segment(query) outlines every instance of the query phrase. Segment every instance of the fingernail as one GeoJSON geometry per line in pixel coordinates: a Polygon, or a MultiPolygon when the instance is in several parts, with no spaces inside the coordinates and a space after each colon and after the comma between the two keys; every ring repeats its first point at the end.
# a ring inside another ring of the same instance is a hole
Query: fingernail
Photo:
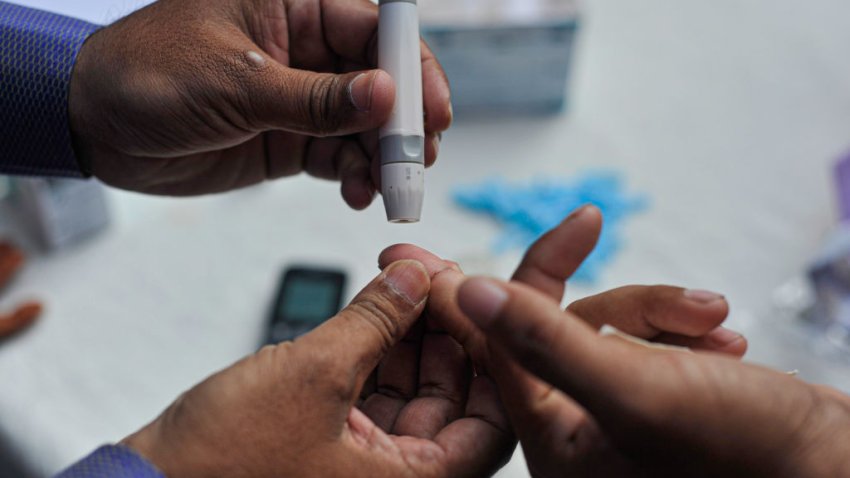
{"type": "Polygon", "coordinates": [[[439,156],[440,142],[440,138],[435,136],[433,140],[433,145],[435,152],[435,156],[439,156]]]}
{"type": "Polygon", "coordinates": [[[458,293],[458,302],[462,311],[471,318],[473,322],[481,328],[486,328],[494,321],[501,311],[508,299],[508,294],[504,289],[491,280],[477,278],[469,280],[463,284],[458,293]]]}
{"type": "Polygon", "coordinates": [[[687,299],[703,304],[708,304],[720,300],[725,299],[723,295],[713,292],[705,290],[693,289],[685,290],[684,295],[687,299]]]}
{"type": "Polygon", "coordinates": [[[712,331],[708,337],[711,342],[717,347],[721,347],[729,345],[743,338],[741,334],[722,327],[712,331]]]}
{"type": "Polygon", "coordinates": [[[363,112],[368,112],[371,107],[373,86],[375,77],[375,73],[361,73],[352,80],[348,86],[348,90],[350,101],[357,110],[363,112]]]}
{"type": "Polygon", "coordinates": [[[385,271],[385,282],[389,288],[412,304],[417,304],[421,302],[426,298],[430,288],[427,271],[421,263],[414,261],[407,260],[395,263],[389,266],[385,271]]]}

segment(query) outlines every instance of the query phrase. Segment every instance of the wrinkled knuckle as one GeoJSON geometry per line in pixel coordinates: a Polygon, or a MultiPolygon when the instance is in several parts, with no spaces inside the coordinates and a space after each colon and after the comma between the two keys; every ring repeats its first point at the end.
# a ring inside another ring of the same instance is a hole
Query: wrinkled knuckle
{"type": "Polygon", "coordinates": [[[280,344],[275,345],[266,345],[256,352],[255,355],[260,361],[264,361],[273,360],[277,355],[277,351],[280,344]]]}
{"type": "Polygon", "coordinates": [[[349,313],[355,318],[378,333],[382,339],[385,348],[387,349],[401,337],[401,326],[396,318],[397,314],[396,309],[391,302],[385,299],[374,297],[365,297],[353,303],[349,308],[349,313]]]}
{"type": "Polygon", "coordinates": [[[287,341],[266,345],[261,348],[258,353],[265,353],[271,356],[277,357],[281,357],[286,355],[290,353],[294,345],[292,341],[287,340],[287,341]]]}
{"type": "Polygon", "coordinates": [[[306,388],[316,390],[322,390],[325,396],[344,402],[351,398],[351,391],[354,385],[350,374],[346,372],[346,368],[340,363],[337,352],[331,348],[312,348],[303,350],[298,365],[302,385],[306,388]]]}
{"type": "Polygon", "coordinates": [[[239,363],[242,365],[256,367],[261,371],[261,375],[272,374],[276,375],[281,373],[285,373],[287,369],[285,365],[289,362],[288,357],[290,353],[291,342],[284,342],[277,344],[265,345],[247,360],[239,363]],[[248,365],[249,360],[254,365],[248,365]]]}
{"type": "Polygon", "coordinates": [[[338,130],[342,121],[342,116],[340,110],[341,105],[339,100],[340,78],[336,75],[324,75],[314,80],[309,86],[307,115],[309,123],[315,135],[320,136],[329,136],[338,130]]]}

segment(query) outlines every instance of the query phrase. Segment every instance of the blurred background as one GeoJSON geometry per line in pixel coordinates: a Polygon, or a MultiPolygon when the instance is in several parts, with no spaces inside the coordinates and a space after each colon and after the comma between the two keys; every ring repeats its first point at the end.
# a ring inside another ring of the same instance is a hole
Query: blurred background
{"type": "MultiPolygon", "coordinates": [[[[429,171],[423,223],[411,226],[387,225],[380,200],[365,212],[350,212],[339,197],[338,185],[300,176],[224,195],[191,199],[156,198],[103,188],[94,183],[22,180],[4,181],[0,233],[24,249],[29,260],[0,299],[3,310],[30,299],[42,301],[45,311],[31,329],[0,342],[0,476],[43,477],[56,472],[104,443],[117,441],[153,418],[182,392],[212,372],[255,350],[267,334],[268,319],[282,270],[296,264],[342,270],[348,276],[347,299],[377,273],[376,255],[391,243],[412,242],[460,262],[468,272],[502,276],[510,273],[536,229],[569,206],[590,200],[602,206],[608,220],[604,250],[579,284],[570,288],[568,300],[622,285],[665,283],[724,292],[732,305],[729,325],[748,336],[751,346],[747,359],[850,391],[850,355],[847,350],[850,237],[841,223],[848,211],[841,158],[850,155],[850,28],[850,2],[843,0],[676,0],[586,0],[421,0],[423,33],[449,71],[457,120],[443,140],[437,165],[429,171]],[[542,183],[550,194],[534,194],[542,183]]],[[[15,0],[20,3],[107,24],[146,3],[127,0],[15,0]]],[[[519,454],[498,476],[528,477],[519,454]]]]}

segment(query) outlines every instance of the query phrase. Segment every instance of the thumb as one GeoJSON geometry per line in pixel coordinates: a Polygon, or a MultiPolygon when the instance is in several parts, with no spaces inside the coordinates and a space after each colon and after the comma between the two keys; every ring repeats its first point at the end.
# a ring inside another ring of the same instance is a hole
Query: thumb
{"type": "Polygon", "coordinates": [[[341,136],[375,129],[385,123],[393,109],[395,98],[395,84],[388,73],[378,70],[342,74],[318,73],[286,67],[270,59],[263,59],[264,66],[259,69],[256,75],[245,75],[246,89],[242,94],[248,96],[250,112],[257,127],[262,130],[283,130],[316,136],[341,136]]]}
{"type": "Polygon", "coordinates": [[[646,412],[653,413],[657,410],[640,410],[645,403],[658,405],[659,390],[665,390],[664,385],[673,382],[663,366],[655,369],[651,366],[658,357],[640,347],[621,340],[601,337],[593,329],[570,313],[562,311],[558,303],[543,293],[523,284],[515,283],[506,284],[487,279],[476,278],[466,281],[458,290],[458,303],[462,311],[483,330],[489,341],[499,345],[526,369],[561,390],[581,404],[602,421],[606,418],[629,419],[646,412]]]}
{"type": "Polygon", "coordinates": [[[349,382],[354,397],[370,374],[391,347],[403,338],[422,313],[430,290],[430,278],[424,266],[416,261],[407,260],[394,263],[388,267],[356,296],[349,305],[332,319],[298,341],[298,345],[313,350],[331,352],[334,370],[352,370],[354,374],[349,382]]]}

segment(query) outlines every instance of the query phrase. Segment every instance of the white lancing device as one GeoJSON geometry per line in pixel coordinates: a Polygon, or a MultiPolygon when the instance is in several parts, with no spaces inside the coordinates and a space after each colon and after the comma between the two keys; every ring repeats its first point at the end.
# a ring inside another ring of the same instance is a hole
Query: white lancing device
{"type": "Polygon", "coordinates": [[[393,77],[396,87],[396,96],[394,110],[388,121],[380,130],[381,172],[382,193],[388,220],[394,223],[414,223],[420,221],[424,196],[424,164],[425,146],[421,57],[417,0],[380,0],[378,43],[379,55],[378,66],[393,77]]]}

